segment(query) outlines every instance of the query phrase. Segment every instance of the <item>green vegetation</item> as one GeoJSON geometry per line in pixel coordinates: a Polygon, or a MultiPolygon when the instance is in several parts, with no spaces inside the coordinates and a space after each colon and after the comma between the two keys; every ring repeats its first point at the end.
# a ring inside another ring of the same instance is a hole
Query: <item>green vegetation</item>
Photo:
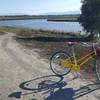
{"type": "Polygon", "coordinates": [[[99,34],[100,37],[100,0],[82,0],[82,4],[83,4],[81,9],[82,13],[79,18],[79,20],[80,24],[84,27],[84,31],[85,30],[90,33],[91,33],[91,34],[93,38],[94,34],[99,34]]]}

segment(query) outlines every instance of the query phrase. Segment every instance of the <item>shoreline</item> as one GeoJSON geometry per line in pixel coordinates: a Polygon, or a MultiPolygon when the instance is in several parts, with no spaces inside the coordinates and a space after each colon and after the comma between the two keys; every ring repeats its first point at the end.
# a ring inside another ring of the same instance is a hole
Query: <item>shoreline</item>
{"type": "Polygon", "coordinates": [[[60,36],[58,35],[62,36],[67,35],[71,36],[75,36],[80,34],[80,32],[70,32],[60,31],[54,30],[40,29],[29,28],[14,26],[0,26],[0,30],[3,31],[8,31],[16,33],[20,32],[25,33],[26,36],[27,33],[31,33],[32,35],[32,31],[35,35],[48,35],[46,36],[50,35],[48,36],[52,35],[56,35],[60,36]],[[35,32],[37,33],[34,33],[35,32]]]}
{"type": "Polygon", "coordinates": [[[59,21],[57,22],[62,21],[74,21],[72,22],[77,21],[78,21],[78,17],[81,15],[29,15],[31,16],[27,15],[15,15],[11,16],[0,16],[0,21],[11,20],[25,20],[38,19],[47,19],[47,21],[59,21]]]}
{"type": "Polygon", "coordinates": [[[19,39],[27,39],[25,40],[29,39],[27,40],[32,40],[32,39],[36,41],[52,42],[66,42],[70,41],[75,42],[81,42],[79,41],[84,42],[90,42],[91,40],[91,39],[84,35],[85,36],[81,35],[80,36],[80,32],[71,32],[57,31],[54,30],[50,31],[52,30],[37,29],[33,29],[21,27],[4,26],[2,26],[1,28],[0,26],[0,31],[4,32],[7,31],[5,32],[10,32],[15,34],[14,38],[19,39]]]}

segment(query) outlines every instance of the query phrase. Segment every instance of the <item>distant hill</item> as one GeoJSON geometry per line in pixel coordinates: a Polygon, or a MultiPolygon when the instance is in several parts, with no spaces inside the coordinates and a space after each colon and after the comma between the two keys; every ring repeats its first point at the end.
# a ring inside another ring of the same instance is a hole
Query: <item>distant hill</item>
{"type": "Polygon", "coordinates": [[[54,12],[42,13],[39,15],[28,14],[22,13],[10,13],[4,14],[0,14],[0,16],[20,16],[18,15],[22,16],[20,15],[24,16],[22,15],[29,16],[33,16],[31,15],[36,16],[49,15],[80,15],[81,13],[81,11],[68,11],[64,12],[54,12]]]}
{"type": "Polygon", "coordinates": [[[0,14],[0,16],[16,16],[23,15],[27,15],[29,14],[19,13],[9,13],[5,14],[0,14]]]}
{"type": "Polygon", "coordinates": [[[19,20],[32,19],[47,19],[49,21],[77,21],[77,20],[81,13],[80,11],[68,11],[66,12],[52,12],[39,15],[30,15],[19,13],[15,13],[11,14],[13,13],[9,14],[11,13],[4,15],[0,15],[0,20],[19,20]]]}
{"type": "Polygon", "coordinates": [[[45,15],[80,15],[81,13],[81,11],[68,11],[66,12],[53,12],[42,14],[45,15]]]}

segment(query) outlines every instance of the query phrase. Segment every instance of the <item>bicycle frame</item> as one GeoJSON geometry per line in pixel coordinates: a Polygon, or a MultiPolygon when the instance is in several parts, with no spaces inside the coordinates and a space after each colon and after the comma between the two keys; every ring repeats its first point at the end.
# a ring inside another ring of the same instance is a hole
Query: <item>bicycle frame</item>
{"type": "Polygon", "coordinates": [[[66,59],[64,59],[61,61],[64,66],[71,69],[73,71],[80,71],[80,68],[89,61],[93,58],[97,57],[96,56],[96,51],[94,48],[93,51],[92,51],[81,58],[77,60],[76,55],[74,48],[73,46],[72,49],[72,54],[70,58],[70,59],[74,59],[70,61],[73,61],[71,62],[70,62],[66,59]]]}
{"type": "MultiPolygon", "coordinates": [[[[63,51],[55,52],[57,53],[53,54],[50,60],[50,65],[51,69],[56,75],[63,76],[67,74],[71,71],[73,74],[74,72],[76,77],[76,72],[77,74],[78,75],[77,71],[78,73],[79,71],[80,73],[81,69],[82,68],[82,73],[83,71],[84,68],[83,68],[81,67],[88,67],[88,64],[91,68],[89,69],[90,72],[93,68],[93,71],[95,71],[95,75],[96,73],[98,83],[100,83],[100,41],[95,43],[90,42],[77,44],[79,43],[75,42],[75,43],[70,42],[68,43],[67,52],[63,51]],[[88,48],[88,52],[86,53],[83,51],[87,50],[87,49],[82,50],[85,54],[84,53],[81,57],[80,55],[81,55],[80,53],[79,55],[77,51],[78,51],[83,48],[80,47],[81,44],[81,46],[85,46],[90,47],[88,48]],[[78,50],[76,50],[76,47],[79,47],[79,49],[77,48],[78,50]],[[91,49],[89,49],[89,48],[91,47],[91,49]]],[[[94,75],[93,73],[92,75],[94,75]]],[[[86,69],[88,70],[87,68],[86,69]]]]}

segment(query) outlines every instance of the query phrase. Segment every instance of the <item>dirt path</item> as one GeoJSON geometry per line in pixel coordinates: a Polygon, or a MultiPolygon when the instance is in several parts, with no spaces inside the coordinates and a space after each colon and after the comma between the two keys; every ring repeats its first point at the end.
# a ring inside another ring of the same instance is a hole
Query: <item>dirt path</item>
{"type": "MultiPolygon", "coordinates": [[[[55,82],[60,78],[56,76],[55,75],[54,80],[53,77],[48,75],[53,75],[49,67],[49,64],[44,61],[44,59],[40,58],[37,52],[29,50],[24,49],[21,45],[14,40],[12,38],[13,34],[9,33],[8,34],[0,36],[0,100],[16,100],[16,95],[10,95],[20,91],[25,94],[19,98],[19,100],[68,100],[72,100],[76,98],[78,100],[100,100],[100,90],[99,90],[97,85],[93,84],[88,83],[90,82],[83,81],[80,79],[72,80],[71,82],[71,75],[67,75],[60,83],[58,82],[56,86],[54,85],[52,85],[52,87],[47,86],[48,88],[44,90],[36,93],[29,93],[34,91],[25,90],[25,88],[23,88],[23,82],[25,82],[31,80],[29,83],[31,83],[32,87],[34,86],[36,89],[38,83],[35,81],[39,80],[38,81],[42,82],[40,81],[42,80],[44,84],[47,80],[48,81],[50,85],[50,82],[55,82]],[[46,90],[53,90],[49,88],[53,88],[56,91],[53,91],[53,96],[49,94],[52,93],[52,91],[50,92],[42,93],[46,90]],[[39,78],[39,77],[41,76],[45,76],[47,77],[39,78]],[[18,86],[22,83],[21,87],[18,86]],[[63,87],[64,87],[64,89],[60,88],[63,87]],[[53,79],[53,81],[49,81],[52,80],[53,79]],[[65,82],[66,84],[66,85],[64,84],[65,82]],[[36,79],[34,78],[37,78],[37,80],[36,79]],[[35,82],[35,86],[34,84],[35,82]],[[91,85],[88,85],[89,84],[91,85]],[[92,92],[93,91],[95,92],[92,92]]],[[[17,97],[18,97],[18,93],[17,93],[17,97]]],[[[30,85],[25,85],[28,86],[30,85]]]]}

